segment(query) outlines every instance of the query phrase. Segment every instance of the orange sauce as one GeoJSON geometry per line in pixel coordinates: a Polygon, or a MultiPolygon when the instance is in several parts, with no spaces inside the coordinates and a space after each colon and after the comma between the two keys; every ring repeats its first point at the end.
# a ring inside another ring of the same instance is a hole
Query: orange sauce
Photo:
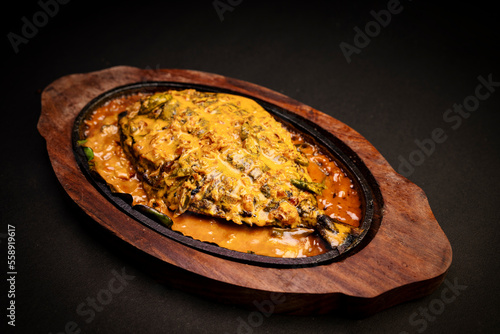
{"type": "Polygon", "coordinates": [[[327,215],[344,223],[358,228],[362,217],[362,205],[359,193],[353,182],[344,171],[340,167],[337,161],[322,153],[318,147],[307,142],[304,139],[300,134],[294,134],[292,138],[298,149],[306,155],[310,162],[308,168],[308,172],[314,182],[324,182],[326,186],[321,195],[317,196],[319,207],[327,215]]]}
{"type": "MultiPolygon", "coordinates": [[[[214,243],[227,249],[275,257],[305,257],[325,253],[328,249],[324,242],[313,230],[302,228],[289,230],[266,227],[239,225],[220,219],[188,213],[173,218],[172,229],[197,240],[214,243]]],[[[152,206],[132,163],[126,157],[120,144],[120,136],[117,124],[119,114],[132,104],[137,102],[146,95],[138,94],[115,99],[94,111],[90,119],[85,121],[86,127],[84,134],[86,141],[84,145],[92,149],[94,153],[94,168],[108,184],[114,192],[131,194],[133,198],[133,205],[140,204],[152,206]]],[[[327,188],[317,197],[319,206],[327,215],[353,227],[357,227],[362,217],[361,203],[357,189],[347,175],[339,166],[336,161],[323,154],[319,148],[309,143],[298,133],[292,133],[294,143],[309,159],[308,171],[314,182],[324,182],[327,188]]],[[[172,218],[173,212],[162,212],[172,218]]]]}

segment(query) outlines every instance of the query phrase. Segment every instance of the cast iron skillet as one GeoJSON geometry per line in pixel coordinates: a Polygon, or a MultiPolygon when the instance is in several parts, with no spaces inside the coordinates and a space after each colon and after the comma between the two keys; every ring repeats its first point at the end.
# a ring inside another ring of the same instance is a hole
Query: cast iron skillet
{"type": "Polygon", "coordinates": [[[373,177],[366,166],[349,147],[329,132],[319,127],[314,123],[296,114],[264,101],[225,89],[209,86],[186,83],[162,82],[142,82],[121,86],[108,91],[95,98],[86,105],[76,117],[72,133],[73,150],[78,164],[88,180],[110,201],[120,209],[144,225],[165,236],[197,250],[228,259],[254,265],[278,267],[304,267],[317,265],[339,260],[351,254],[354,248],[358,246],[371,228],[374,215],[373,198],[378,191],[368,179],[373,180],[373,177]],[[199,241],[170,229],[131,206],[131,197],[127,195],[112,193],[105,181],[89,168],[87,159],[78,141],[84,139],[84,120],[89,118],[92,112],[107,102],[120,96],[136,94],[140,92],[147,93],[169,90],[170,89],[180,90],[185,89],[195,89],[199,91],[225,93],[243,96],[252,99],[258,103],[281,122],[298,130],[314,141],[342,165],[343,169],[353,181],[360,191],[363,208],[363,218],[359,226],[363,231],[360,235],[349,237],[350,245],[340,253],[336,248],[319,255],[299,258],[279,258],[240,252],[227,249],[211,243],[199,241]]]}

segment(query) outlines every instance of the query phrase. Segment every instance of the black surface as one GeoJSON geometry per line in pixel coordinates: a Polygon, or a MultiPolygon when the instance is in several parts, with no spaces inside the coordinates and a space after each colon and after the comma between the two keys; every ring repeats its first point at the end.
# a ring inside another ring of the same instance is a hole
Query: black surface
{"type": "Polygon", "coordinates": [[[380,333],[491,333],[499,330],[498,204],[500,199],[498,190],[500,87],[496,87],[466,118],[446,119],[448,109],[474,95],[481,76],[500,83],[499,16],[490,4],[483,2],[449,5],[425,4],[421,1],[401,1],[402,10],[347,63],[339,46],[341,42],[353,44],[355,26],[362,28],[373,19],[371,12],[387,8],[387,0],[366,4],[278,1],[268,2],[246,0],[224,13],[221,21],[211,1],[121,2],[114,6],[86,1],[72,1],[58,8],[15,53],[8,39],[9,32],[22,34],[23,18],[43,20],[38,1],[13,3],[3,10],[4,38],[1,184],[2,188],[0,245],[2,261],[2,325],[8,333],[60,333],[74,322],[83,333],[329,333],[333,332],[380,333]],[[252,82],[280,92],[335,117],[364,135],[398,171],[401,158],[418,158],[416,141],[429,143],[435,129],[441,128],[446,136],[445,142],[435,144],[432,153],[419,160],[407,177],[425,190],[436,218],[451,242],[454,258],[445,283],[430,296],[394,307],[365,319],[348,319],[334,315],[299,317],[273,314],[259,317],[247,310],[207,300],[161,284],[74,204],[57,181],[49,161],[43,139],[36,130],[40,109],[40,91],[55,79],[68,74],[95,71],[115,65],[129,65],[141,68],[178,68],[202,70],[252,82]],[[7,326],[7,224],[16,225],[16,328],[7,326]],[[107,295],[114,273],[123,271],[130,276],[121,292],[107,295]],[[89,303],[98,296],[107,303],[91,316],[89,303]]]}

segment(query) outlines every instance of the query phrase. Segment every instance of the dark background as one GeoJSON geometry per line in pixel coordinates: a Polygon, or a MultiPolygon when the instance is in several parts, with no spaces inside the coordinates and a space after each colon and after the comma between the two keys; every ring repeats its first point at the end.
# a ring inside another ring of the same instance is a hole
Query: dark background
{"type": "Polygon", "coordinates": [[[402,304],[365,319],[349,319],[334,314],[302,317],[273,314],[252,333],[445,333],[491,333],[500,329],[499,311],[498,209],[500,197],[498,192],[500,86],[456,129],[442,119],[445,111],[474,93],[480,75],[500,83],[500,16],[488,2],[448,5],[415,1],[401,1],[402,9],[348,64],[339,46],[342,41],[353,45],[356,26],[362,28],[373,19],[369,11],[387,9],[387,0],[354,5],[347,1],[244,1],[223,13],[223,22],[210,1],[120,2],[114,5],[88,1],[72,1],[59,7],[56,13],[15,53],[7,37],[10,31],[21,36],[24,16],[32,23],[33,15],[42,10],[36,1],[20,1],[2,9],[3,32],[1,152],[0,183],[2,283],[2,324],[11,333],[60,333],[69,321],[75,321],[83,333],[237,333],[240,319],[248,319],[248,310],[207,300],[159,283],[121,250],[120,244],[115,242],[73,203],[56,178],[49,161],[45,142],[36,129],[40,111],[40,92],[51,82],[64,75],[94,71],[117,65],[128,65],[143,68],[179,68],[206,71],[251,82],[275,90],[333,116],[358,131],[374,145],[396,170],[401,156],[407,159],[418,147],[414,141],[431,138],[433,129],[442,128],[448,138],[407,177],[425,190],[435,215],[453,247],[453,260],[447,279],[467,288],[436,314],[425,318],[425,309],[439,304],[444,285],[427,297],[402,304]],[[77,306],[106,287],[113,273],[123,269],[135,277],[89,324],[76,312],[77,306]],[[16,328],[6,326],[7,223],[16,226],[17,267],[16,294],[16,328]]]}

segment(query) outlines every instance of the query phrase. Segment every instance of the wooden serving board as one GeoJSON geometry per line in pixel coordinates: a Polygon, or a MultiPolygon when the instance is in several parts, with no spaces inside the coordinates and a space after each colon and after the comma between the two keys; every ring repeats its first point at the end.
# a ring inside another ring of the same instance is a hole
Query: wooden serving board
{"type": "Polygon", "coordinates": [[[433,215],[424,192],[418,187],[396,172],[370,143],[358,133],[343,123],[321,112],[274,91],[246,82],[219,75],[189,70],[170,69],[150,70],[121,66],[90,73],[68,75],[57,80],[44,89],[42,96],[42,110],[37,129],[46,140],[48,153],[54,170],[61,184],[72,199],[89,215],[111,233],[135,248],[135,252],[161,279],[178,288],[222,301],[258,309],[263,313],[318,314],[338,310],[353,316],[365,316],[402,302],[432,293],[442,282],[451,263],[452,253],[450,243],[433,215]],[[227,89],[266,101],[309,119],[341,140],[355,152],[371,172],[381,195],[374,203],[376,214],[366,241],[347,256],[331,263],[308,267],[277,268],[247,264],[211,255],[181,244],[146,227],[120,210],[99,192],[86,178],[77,165],[73,152],[71,135],[75,118],[85,105],[99,95],[116,87],[146,81],[162,81],[198,84],[227,89]]]}

